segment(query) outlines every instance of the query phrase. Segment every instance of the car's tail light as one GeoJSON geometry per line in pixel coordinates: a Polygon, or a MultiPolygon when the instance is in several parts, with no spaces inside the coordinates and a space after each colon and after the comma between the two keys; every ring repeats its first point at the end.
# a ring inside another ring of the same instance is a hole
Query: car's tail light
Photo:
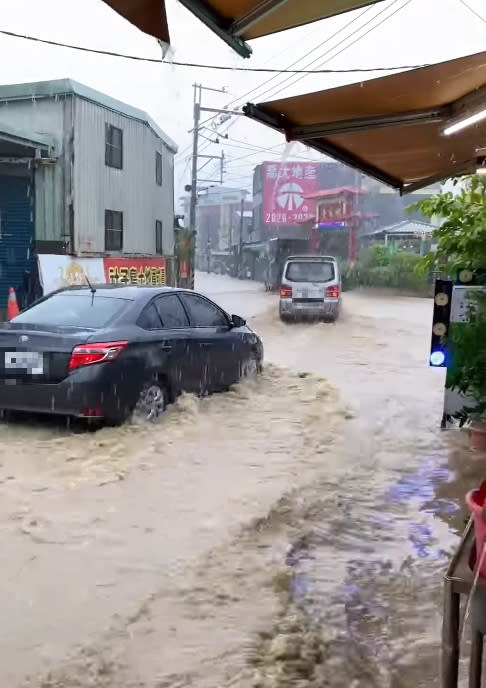
{"type": "Polygon", "coordinates": [[[292,287],[287,285],[282,285],[280,288],[280,298],[292,298],[292,287]]]}
{"type": "Polygon", "coordinates": [[[69,363],[69,370],[79,369],[78,368],[97,363],[112,361],[116,359],[127,345],[128,341],[118,341],[116,342],[90,343],[78,345],[73,349],[69,363]]]}
{"type": "Polygon", "coordinates": [[[338,298],[340,294],[340,289],[338,285],[334,285],[332,286],[331,286],[326,289],[325,296],[331,298],[338,298]]]}
{"type": "Polygon", "coordinates": [[[97,407],[89,407],[83,408],[81,412],[82,416],[86,417],[87,418],[103,418],[103,412],[100,406],[95,406],[97,407]]]}

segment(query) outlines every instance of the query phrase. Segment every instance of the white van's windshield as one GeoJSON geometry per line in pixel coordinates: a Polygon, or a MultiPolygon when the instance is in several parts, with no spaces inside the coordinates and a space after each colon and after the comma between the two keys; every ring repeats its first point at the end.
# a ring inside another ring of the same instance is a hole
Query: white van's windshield
{"type": "Polygon", "coordinates": [[[329,262],[313,261],[293,261],[288,263],[285,277],[288,281],[295,282],[327,282],[335,279],[335,272],[333,263],[329,262]]]}

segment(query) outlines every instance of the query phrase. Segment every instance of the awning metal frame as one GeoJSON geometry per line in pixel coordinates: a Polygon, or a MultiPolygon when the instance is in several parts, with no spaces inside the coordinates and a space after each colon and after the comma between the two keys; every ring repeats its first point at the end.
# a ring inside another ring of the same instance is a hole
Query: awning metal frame
{"type": "Polygon", "coordinates": [[[287,141],[300,140],[305,141],[340,134],[374,130],[392,127],[444,121],[450,117],[452,110],[447,106],[443,108],[400,113],[379,117],[368,117],[300,127],[292,127],[286,130],[287,141]]]}
{"type": "MultiPolygon", "coordinates": [[[[230,21],[210,8],[204,0],[178,0],[182,5],[191,12],[221,39],[242,57],[249,58],[253,51],[249,44],[243,39],[243,35],[265,18],[284,7],[291,0],[261,0],[248,10],[230,21]]],[[[383,0],[363,0],[359,7],[365,6],[383,0]]],[[[335,13],[328,16],[336,16],[335,13]]],[[[326,18],[325,13],[322,18],[326,18]]],[[[347,9],[342,11],[351,11],[347,9]]],[[[324,4],[325,0],[321,0],[324,4]]]]}
{"type": "MultiPolygon", "coordinates": [[[[347,165],[359,170],[385,184],[397,189],[401,189],[402,185],[401,181],[391,176],[387,175],[378,169],[366,163],[358,157],[346,152],[326,141],[325,142],[321,139],[311,139],[306,141],[306,145],[347,165]]],[[[261,109],[261,107],[250,103],[243,107],[243,111],[246,116],[286,135],[289,130],[296,129],[291,124],[282,117],[274,117],[261,109]]],[[[298,140],[292,138],[288,140],[298,140]]]]}
{"type": "Polygon", "coordinates": [[[252,54],[252,48],[243,40],[237,35],[231,34],[231,24],[229,24],[221,17],[208,8],[202,0],[179,0],[182,5],[192,13],[220,38],[239,55],[245,58],[249,58],[252,54]]]}
{"type": "Polygon", "coordinates": [[[402,196],[449,177],[471,173],[477,164],[475,159],[452,163],[447,175],[441,174],[407,184],[364,161],[357,156],[331,143],[326,137],[344,134],[370,131],[386,128],[409,126],[426,123],[443,122],[445,126],[451,119],[465,117],[471,110],[481,105],[486,107],[486,85],[452,103],[440,107],[423,110],[400,112],[387,115],[371,117],[357,117],[353,119],[320,123],[302,126],[293,123],[282,115],[275,115],[266,110],[265,105],[256,105],[249,103],[243,107],[243,113],[248,117],[284,134],[287,142],[300,141],[306,145],[370,176],[398,190],[402,196]]]}
{"type": "Polygon", "coordinates": [[[260,2],[246,13],[241,15],[235,19],[229,28],[229,33],[234,36],[240,36],[251,27],[253,26],[265,17],[278,9],[281,9],[290,0],[260,0],[260,2]]]}

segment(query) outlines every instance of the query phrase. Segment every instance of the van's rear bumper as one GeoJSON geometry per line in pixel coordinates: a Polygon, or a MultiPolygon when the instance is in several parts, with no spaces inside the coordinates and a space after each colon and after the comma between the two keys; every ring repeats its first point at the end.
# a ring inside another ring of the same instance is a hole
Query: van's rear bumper
{"type": "Polygon", "coordinates": [[[333,317],[338,314],[340,303],[340,298],[312,299],[288,299],[282,298],[280,301],[280,314],[289,317],[333,317]]]}

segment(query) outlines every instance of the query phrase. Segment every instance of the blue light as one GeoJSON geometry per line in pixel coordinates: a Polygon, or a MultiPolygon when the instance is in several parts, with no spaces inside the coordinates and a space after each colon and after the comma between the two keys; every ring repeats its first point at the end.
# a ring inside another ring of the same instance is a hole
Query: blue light
{"type": "Polygon", "coordinates": [[[445,353],[442,351],[433,351],[430,357],[430,364],[435,367],[439,367],[442,366],[445,362],[445,353]]]}

